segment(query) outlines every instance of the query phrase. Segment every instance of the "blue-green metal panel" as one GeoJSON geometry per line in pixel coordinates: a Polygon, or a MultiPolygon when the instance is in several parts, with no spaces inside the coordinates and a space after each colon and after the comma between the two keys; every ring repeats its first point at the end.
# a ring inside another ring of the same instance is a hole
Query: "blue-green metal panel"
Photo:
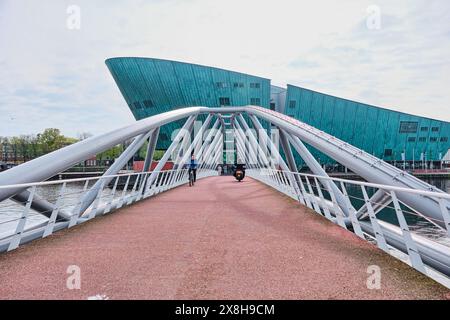
{"type": "MultiPolygon", "coordinates": [[[[414,137],[418,134],[416,133],[405,133],[403,134],[397,134],[397,138],[396,143],[398,149],[400,149],[400,155],[395,159],[398,161],[402,161],[401,155],[401,151],[405,153],[405,158],[409,158],[412,159],[412,151],[416,143],[408,141],[409,137],[414,137]]],[[[412,115],[404,114],[400,114],[400,121],[415,121],[415,117],[412,115]]],[[[399,132],[397,129],[397,133],[399,132]]]]}
{"type": "MultiPolygon", "coordinates": [[[[386,109],[328,95],[295,86],[288,85],[285,109],[285,113],[320,129],[385,160],[392,161],[402,161],[402,153],[405,152],[406,160],[410,161],[414,158],[418,162],[422,152],[426,153],[427,160],[439,161],[439,153],[443,157],[450,147],[450,123],[386,109]],[[408,121],[417,122],[417,132],[400,132],[400,121],[408,121]],[[392,156],[385,155],[386,149],[392,149],[392,156]],[[289,108],[290,101],[295,101],[295,108],[289,108]],[[433,132],[431,127],[439,127],[438,131],[433,132]],[[428,127],[427,131],[421,131],[420,127],[428,127]],[[420,141],[419,137],[425,137],[427,141],[420,141]],[[437,141],[431,141],[432,136],[437,141]],[[414,141],[408,138],[415,137],[414,141]]],[[[313,149],[309,148],[311,152],[324,163],[333,161],[313,149]]],[[[297,157],[298,163],[302,164],[301,159],[297,157]]]]}
{"type": "MultiPolygon", "coordinates": [[[[269,109],[270,93],[270,80],[263,78],[217,68],[160,59],[146,58],[123,57],[109,59],[105,62],[111,73],[134,117],[138,120],[149,116],[183,107],[196,106],[220,107],[219,101],[221,97],[228,98],[231,106],[249,105],[252,98],[259,99],[259,105],[269,109]],[[251,83],[259,83],[259,88],[251,88],[251,83]],[[241,83],[244,85],[235,87],[234,83],[241,83]]],[[[168,124],[162,127],[159,141],[157,145],[157,149],[164,149],[168,147],[171,141],[172,132],[181,126],[182,121],[172,124],[168,124]]]]}
{"type": "Polygon", "coordinates": [[[333,116],[334,118],[334,127],[333,136],[339,137],[342,136],[345,130],[344,126],[345,126],[346,122],[345,115],[346,103],[344,100],[340,99],[335,99],[334,112],[333,116]]]}
{"type": "Polygon", "coordinates": [[[367,146],[367,150],[370,154],[375,155],[377,142],[378,140],[379,142],[381,137],[379,132],[383,130],[378,130],[377,128],[379,113],[379,109],[373,108],[369,106],[365,105],[366,109],[365,131],[362,140],[366,136],[371,136],[372,138],[368,140],[367,146]]]}
{"type": "Polygon", "coordinates": [[[414,154],[417,156],[416,160],[420,160],[421,155],[422,153],[426,153],[430,135],[429,134],[431,122],[432,121],[427,119],[422,121],[421,120],[418,131],[419,132],[418,136],[420,141],[417,143],[418,148],[417,152],[414,154]],[[427,129],[426,131],[422,131],[420,127],[426,127],[427,129]],[[424,141],[420,140],[420,138],[424,138],[425,140],[424,141]]]}
{"type": "Polygon", "coordinates": [[[294,100],[298,105],[299,110],[298,113],[299,115],[299,119],[304,119],[305,122],[308,123],[310,122],[311,107],[312,101],[312,92],[308,90],[300,91],[301,92],[291,91],[288,90],[288,99],[285,100],[289,101],[294,100]]]}
{"type": "Polygon", "coordinates": [[[330,110],[331,114],[331,118],[329,117],[325,117],[327,120],[327,127],[330,131],[333,136],[335,136],[338,129],[339,122],[337,118],[339,116],[337,112],[336,105],[336,101],[335,97],[329,96],[328,97],[328,107],[330,110]]]}
{"type": "MultiPolygon", "coordinates": [[[[450,126],[448,122],[440,121],[393,111],[348,100],[289,85],[288,86],[285,109],[285,113],[318,128],[383,159],[401,161],[401,153],[406,152],[406,159],[419,161],[421,153],[426,153],[427,160],[438,160],[440,155],[444,155],[450,147],[450,126]],[[418,123],[417,132],[400,132],[400,121],[413,121],[418,123]],[[392,156],[385,156],[385,149],[392,149],[392,156]],[[295,108],[290,108],[290,101],[295,101],[295,108]],[[439,127],[438,131],[433,132],[431,127],[439,127]],[[421,131],[420,127],[427,127],[427,131],[421,131]],[[420,141],[421,136],[426,141],[420,141]],[[432,141],[433,136],[436,141],[432,141]]],[[[259,99],[260,105],[268,109],[270,101],[270,80],[241,73],[211,67],[166,60],[146,58],[115,58],[105,61],[131,111],[136,119],[141,119],[152,115],[182,107],[199,105],[203,106],[218,107],[220,97],[229,98],[230,105],[238,106],[251,104],[252,98],[259,99]],[[251,85],[251,83],[259,83],[259,88],[251,85]]],[[[158,148],[167,148],[173,131],[181,126],[182,120],[177,123],[167,125],[162,128],[158,148]]],[[[320,158],[322,162],[329,163],[334,161],[312,149],[314,155],[320,158]]]]}
{"type": "Polygon", "coordinates": [[[362,104],[357,103],[357,107],[356,108],[354,126],[352,144],[359,148],[365,147],[369,150],[369,144],[370,140],[366,139],[365,138],[365,134],[367,122],[366,113],[367,115],[367,107],[362,104]]]}
{"type": "Polygon", "coordinates": [[[354,130],[356,119],[356,111],[358,107],[356,103],[352,101],[347,101],[347,108],[345,113],[346,117],[346,122],[345,129],[346,131],[344,135],[345,139],[342,139],[347,142],[355,140],[354,139],[354,130]]]}
{"type": "Polygon", "coordinates": [[[439,121],[433,120],[432,119],[431,124],[431,125],[429,129],[430,133],[429,145],[430,143],[431,147],[428,149],[429,154],[426,159],[438,159],[438,155],[440,151],[439,148],[439,140],[440,134],[439,130],[436,132],[432,131],[433,126],[434,127],[441,128],[441,124],[439,121]],[[437,140],[432,141],[431,142],[431,138],[435,138],[437,140]]]}

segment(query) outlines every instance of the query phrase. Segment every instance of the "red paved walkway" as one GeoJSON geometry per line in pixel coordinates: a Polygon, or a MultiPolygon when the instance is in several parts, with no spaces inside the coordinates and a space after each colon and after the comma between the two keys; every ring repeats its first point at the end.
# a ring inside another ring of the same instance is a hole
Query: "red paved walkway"
{"type": "Polygon", "coordinates": [[[346,231],[266,186],[247,178],[240,184],[231,177],[215,177],[199,181],[194,188],[183,186],[117,212],[24,246],[15,251],[0,255],[0,297],[4,299],[17,298],[46,298],[85,299],[100,293],[112,299],[201,299],[205,298],[256,299],[352,298],[356,299],[377,298],[450,298],[448,290],[346,231]],[[368,265],[380,265],[382,274],[380,290],[369,290],[366,285],[368,265]],[[68,290],[66,286],[68,265],[78,265],[81,269],[81,290],[68,290]]]}

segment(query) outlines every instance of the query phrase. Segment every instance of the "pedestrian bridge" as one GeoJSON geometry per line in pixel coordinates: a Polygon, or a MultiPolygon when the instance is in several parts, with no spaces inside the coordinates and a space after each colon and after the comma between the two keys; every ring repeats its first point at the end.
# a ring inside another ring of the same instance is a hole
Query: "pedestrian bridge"
{"type": "Polygon", "coordinates": [[[448,243],[450,231],[450,195],[334,137],[289,117],[260,107],[250,106],[226,108],[189,107],[157,115],[100,136],[90,138],[4,172],[0,174],[0,206],[7,211],[12,201],[24,207],[16,218],[0,222],[11,227],[0,236],[0,262],[1,296],[15,298],[85,298],[89,295],[103,294],[113,298],[392,298],[424,297],[449,298],[450,250],[448,243]],[[46,182],[51,177],[92,156],[130,139],[131,143],[102,177],[46,182]],[[328,155],[362,177],[365,182],[330,178],[310,153],[305,143],[328,155]],[[149,172],[160,126],[186,118],[183,126],[154,170],[149,172]],[[224,151],[237,156],[237,161],[247,164],[247,176],[241,184],[228,176],[218,176],[217,165],[222,163],[224,151]],[[119,174],[120,170],[148,140],[147,156],[142,172],[119,174]],[[81,290],[70,290],[65,286],[66,268],[72,265],[79,266],[83,278],[81,290]],[[198,181],[194,187],[187,187],[188,173],[184,166],[193,152],[199,160],[198,181]],[[294,160],[294,152],[298,152],[313,174],[298,173],[294,160]],[[417,233],[411,221],[420,221],[429,224],[432,233],[427,237],[417,233]],[[382,271],[381,290],[370,288],[370,272],[382,271]],[[44,187],[56,189],[56,196],[46,198],[41,194],[44,187]],[[203,126],[192,136],[196,117],[204,118],[203,126]],[[274,132],[279,133],[283,158],[272,138],[274,132]],[[169,157],[175,162],[172,170],[162,170],[169,157]]]}
{"type": "Polygon", "coordinates": [[[332,223],[296,201],[253,179],[246,177],[240,184],[231,176],[215,176],[199,180],[194,187],[181,186],[99,218],[26,245],[19,249],[0,256],[0,297],[5,298],[23,298],[82,299],[103,294],[111,299],[273,299],[401,298],[445,298],[448,290],[426,277],[422,276],[402,262],[385,254],[375,246],[332,223]],[[81,290],[67,290],[67,268],[72,265],[80,266],[81,290]],[[366,288],[372,264],[381,267],[381,290],[366,288]]]}

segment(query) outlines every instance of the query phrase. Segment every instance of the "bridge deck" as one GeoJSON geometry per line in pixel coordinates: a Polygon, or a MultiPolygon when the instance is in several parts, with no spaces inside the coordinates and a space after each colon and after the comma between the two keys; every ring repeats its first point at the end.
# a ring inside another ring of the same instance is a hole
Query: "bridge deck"
{"type": "Polygon", "coordinates": [[[352,298],[356,299],[377,298],[450,298],[448,290],[384,253],[274,190],[249,178],[238,184],[232,177],[214,177],[198,181],[195,187],[182,186],[114,213],[21,247],[15,251],[0,255],[0,295],[1,299],[16,298],[41,298],[84,299],[97,294],[105,295],[112,299],[146,298],[151,299],[197,299],[208,298],[255,299],[352,298]],[[68,265],[78,265],[81,270],[81,290],[68,290],[66,285],[68,265]],[[366,285],[368,265],[378,265],[381,269],[381,290],[369,290],[366,285]]]}

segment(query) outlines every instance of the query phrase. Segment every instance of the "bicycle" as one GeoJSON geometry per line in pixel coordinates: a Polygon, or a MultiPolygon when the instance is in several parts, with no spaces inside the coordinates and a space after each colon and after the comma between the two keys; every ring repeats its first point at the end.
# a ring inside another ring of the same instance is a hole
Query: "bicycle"
{"type": "Polygon", "coordinates": [[[192,186],[194,186],[194,174],[193,170],[189,170],[189,184],[190,188],[192,186]]]}

